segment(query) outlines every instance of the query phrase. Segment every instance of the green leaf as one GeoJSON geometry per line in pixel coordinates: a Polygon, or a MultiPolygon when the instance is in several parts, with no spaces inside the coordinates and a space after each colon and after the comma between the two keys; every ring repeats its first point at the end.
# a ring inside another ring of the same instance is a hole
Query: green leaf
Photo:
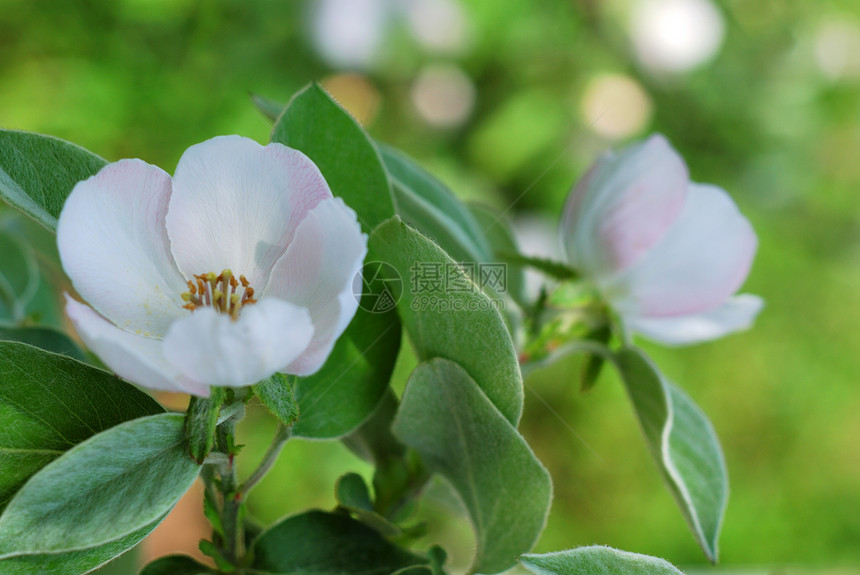
{"type": "Polygon", "coordinates": [[[135,546],[154,530],[164,517],[164,515],[148,525],[130,534],[111,542],[99,546],[81,550],[50,554],[17,555],[0,559],[0,571],[5,575],[31,575],[35,573],[49,573],[53,575],[77,575],[88,572],[110,561],[135,546]]]}
{"type": "Polygon", "coordinates": [[[447,553],[441,546],[435,545],[428,550],[427,554],[431,564],[433,575],[446,575],[446,571],[444,565],[447,559],[447,553]]]}
{"type": "Polygon", "coordinates": [[[96,434],[128,420],[163,412],[163,408],[149,396],[108,373],[63,356],[46,352],[18,342],[0,341],[0,510],[6,504],[30,476],[71,448],[96,434]]]}
{"type": "MultiPolygon", "coordinates": [[[[376,299],[372,294],[365,293],[359,310],[344,334],[340,338],[322,369],[314,375],[298,379],[294,391],[300,410],[300,417],[293,427],[293,435],[314,438],[337,438],[355,429],[372,413],[387,387],[400,342],[400,327],[395,312],[378,313],[370,301],[376,299]]],[[[368,233],[381,222],[395,213],[389,182],[376,147],[358,123],[319,86],[314,83],[296,94],[279,117],[272,134],[272,140],[300,150],[316,163],[335,195],[341,197],[356,213],[364,231],[368,233]]],[[[367,261],[374,261],[373,255],[369,253],[367,261]]]]}
{"type": "Polygon", "coordinates": [[[373,250],[398,273],[405,285],[397,306],[403,323],[421,361],[437,357],[449,359],[460,364],[511,424],[516,425],[521,414],[523,399],[522,380],[515,350],[498,308],[505,302],[490,299],[440,247],[398,219],[394,218],[381,226],[371,235],[370,244],[373,250]]]}
{"type": "Polygon", "coordinates": [[[97,173],[107,162],[103,159],[78,146],[53,137],[20,131],[0,130],[0,198],[24,212],[50,230],[56,230],[57,219],[64,203],[76,183],[97,173]]]}
{"type": "Polygon", "coordinates": [[[435,359],[419,365],[409,379],[393,429],[396,436],[419,453],[429,468],[447,478],[459,494],[468,512],[476,532],[477,548],[471,572],[496,573],[515,565],[518,556],[531,548],[543,529],[551,501],[551,483],[549,474],[533,453],[523,438],[462,368],[452,361],[435,359]]]}
{"type": "Polygon", "coordinates": [[[460,263],[473,264],[476,284],[493,296],[508,293],[520,304],[524,304],[524,277],[522,269],[506,265],[495,256],[498,249],[516,253],[517,246],[506,221],[490,209],[483,206],[464,204],[443,184],[405,154],[387,145],[378,144],[387,171],[391,180],[398,214],[403,220],[439,245],[452,259],[460,263]]]}
{"type": "Polygon", "coordinates": [[[354,515],[360,521],[387,537],[394,537],[399,535],[403,532],[399,527],[375,511],[369,490],[363,478],[355,473],[347,473],[338,479],[335,490],[336,498],[340,507],[354,515]]]}
{"type": "Polygon", "coordinates": [[[283,374],[276,373],[269,378],[258,383],[254,387],[254,392],[276,417],[286,426],[292,425],[299,417],[300,409],[295,397],[288,377],[283,374]]]}
{"type": "Polygon", "coordinates": [[[261,535],[255,542],[253,568],[264,572],[275,573],[332,575],[338,574],[387,575],[405,567],[427,563],[426,559],[412,554],[390,542],[373,529],[346,515],[313,510],[286,519],[275,525],[261,535]]]}
{"type": "Polygon", "coordinates": [[[185,417],[185,433],[187,437],[189,454],[198,464],[202,464],[214,446],[215,438],[215,432],[222,403],[226,394],[226,389],[212,386],[210,390],[210,396],[206,398],[200,397],[192,397],[185,417]]]}
{"type": "Polygon", "coordinates": [[[665,380],[651,361],[641,350],[628,347],[618,351],[615,358],[651,452],[692,531],[708,559],[717,562],[719,534],[728,497],[728,476],[722,451],[714,429],[704,413],[681,389],[665,380]]]}
{"type": "Polygon", "coordinates": [[[512,299],[522,307],[527,307],[532,303],[527,300],[525,289],[526,286],[524,269],[520,266],[508,264],[497,255],[501,252],[517,253],[518,246],[509,222],[505,217],[489,207],[471,202],[468,207],[493,250],[492,257],[488,262],[499,263],[505,263],[504,292],[510,295],[512,299]]]}
{"type": "MultiPolygon", "coordinates": [[[[315,374],[297,379],[294,391],[300,412],[300,417],[293,427],[293,436],[322,439],[339,438],[354,430],[371,416],[388,388],[401,342],[400,322],[394,307],[382,313],[374,310],[384,284],[365,285],[359,309],[349,326],[339,339],[324,366],[315,374]]],[[[367,260],[372,262],[377,258],[371,247],[367,260]]]]}
{"type": "Polygon", "coordinates": [[[284,104],[270,99],[255,93],[250,93],[251,100],[257,109],[266,117],[272,121],[276,121],[285,107],[284,104]]]}
{"type": "Polygon", "coordinates": [[[0,253],[3,257],[0,261],[0,305],[0,310],[5,308],[7,317],[16,322],[21,322],[25,316],[25,307],[35,294],[40,281],[38,265],[33,250],[14,236],[0,229],[0,253]]]}
{"type": "Polygon", "coordinates": [[[313,83],[295,95],[284,110],[274,127],[271,140],[299,150],[308,156],[319,168],[334,194],[343,198],[347,205],[356,211],[363,230],[368,233],[380,223],[395,214],[388,176],[382,166],[378,150],[360,125],[319,86],[313,83]]]}
{"type": "Polygon", "coordinates": [[[18,342],[28,344],[43,350],[61,354],[80,361],[85,359],[84,353],[68,335],[51,327],[43,326],[17,327],[0,324],[0,340],[18,342]]]}
{"type": "Polygon", "coordinates": [[[177,555],[169,555],[171,556],[162,557],[146,565],[139,575],[208,575],[218,573],[209,567],[201,564],[189,556],[177,555]]]}
{"type": "Polygon", "coordinates": [[[391,181],[398,213],[402,219],[436,242],[457,262],[488,262],[492,257],[492,249],[470,210],[447,189],[443,184],[403,153],[387,145],[379,144],[380,153],[391,181]]]}
{"type": "Polygon", "coordinates": [[[603,546],[589,546],[553,553],[524,555],[519,561],[535,575],[684,575],[678,569],[663,559],[622,551],[603,546]]]}
{"type": "Polygon", "coordinates": [[[19,490],[0,518],[0,557],[76,551],[100,546],[140,530],[166,514],[194,482],[200,467],[188,456],[183,431],[184,415],[164,413],[126,422],[93,436],[64,454],[37,473],[19,490]]]}
{"type": "Polygon", "coordinates": [[[199,550],[205,555],[213,560],[219,572],[226,573],[232,573],[236,570],[236,566],[225,556],[225,551],[220,547],[216,545],[211,541],[205,539],[199,540],[199,550]]]}
{"type": "Polygon", "coordinates": [[[335,490],[337,502],[341,505],[348,508],[372,511],[373,507],[368,488],[363,478],[356,473],[347,473],[338,479],[335,490]]]}
{"type": "Polygon", "coordinates": [[[360,308],[347,329],[336,344],[326,363],[320,371],[311,376],[299,378],[296,383],[295,392],[300,411],[300,417],[293,427],[293,436],[321,439],[333,439],[341,437],[355,429],[373,413],[388,385],[400,345],[401,337],[400,324],[394,311],[383,314],[370,313],[360,308]]]}

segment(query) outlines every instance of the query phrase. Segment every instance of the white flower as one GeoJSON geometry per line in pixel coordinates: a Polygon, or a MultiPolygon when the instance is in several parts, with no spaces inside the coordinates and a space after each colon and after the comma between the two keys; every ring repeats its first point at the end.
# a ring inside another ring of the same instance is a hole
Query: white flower
{"type": "Polygon", "coordinates": [[[687,344],[712,339],[749,327],[764,303],[760,298],[750,295],[733,295],[747,277],[757,246],[757,238],[751,226],[725,191],[715,186],[689,182],[686,164],[663,136],[655,135],[645,141],[602,156],[569,195],[561,223],[562,238],[570,263],[590,280],[608,303],[621,316],[625,327],[665,344],[687,344]]]}
{"type": "Polygon", "coordinates": [[[190,147],[180,159],[174,177],[140,160],[123,160],[106,166],[96,175],[76,185],[60,214],[57,232],[61,261],[77,292],[92,308],[67,296],[66,311],[83,341],[119,376],[148,388],[208,395],[210,386],[246,386],[279,372],[307,375],[319,369],[358,308],[351,286],[366,253],[367,238],[360,230],[355,213],[331,192],[316,166],[304,154],[277,143],[264,146],[237,136],[223,136],[190,147]]]}

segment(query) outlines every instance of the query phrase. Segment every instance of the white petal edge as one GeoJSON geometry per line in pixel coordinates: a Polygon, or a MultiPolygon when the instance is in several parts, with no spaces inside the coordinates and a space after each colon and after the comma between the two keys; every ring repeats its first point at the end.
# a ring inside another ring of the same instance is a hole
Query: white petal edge
{"type": "Polygon", "coordinates": [[[637,317],[625,318],[626,327],[652,340],[671,346],[689,345],[716,339],[735,332],[746,330],[751,327],[756,317],[764,306],[764,301],[758,296],[747,294],[741,294],[731,298],[724,304],[712,310],[697,314],[665,318],[647,318],[637,317]]]}
{"type": "Polygon", "coordinates": [[[616,153],[608,153],[599,158],[570,194],[563,212],[561,233],[568,257],[572,264],[596,280],[627,268],[639,261],[650,248],[656,244],[682,211],[686,196],[689,179],[686,164],[664,136],[656,134],[642,142],[631,145],[616,153]]]}
{"type": "Polygon", "coordinates": [[[122,160],[106,166],[94,176],[77,184],[66,201],[59,217],[57,232],[58,248],[63,267],[78,293],[100,313],[122,329],[142,335],[158,337],[164,334],[170,323],[186,314],[180,295],[185,288],[185,280],[174,263],[164,223],[171,191],[170,176],[159,168],[138,160],[122,160]]]}
{"type": "Polygon", "coordinates": [[[254,304],[243,307],[238,320],[234,321],[226,314],[221,314],[210,308],[199,308],[188,317],[173,324],[164,339],[164,356],[171,365],[185,376],[216,386],[239,387],[253,384],[272,375],[293,360],[309,346],[314,329],[310,315],[306,309],[275,298],[265,298],[254,304]]]}
{"type": "Polygon", "coordinates": [[[263,146],[250,139],[237,136],[220,136],[189,147],[179,160],[173,182],[173,192],[165,222],[178,268],[188,276],[230,269],[236,275],[244,274],[258,293],[264,289],[272,266],[283,253],[292,239],[297,227],[309,211],[322,200],[331,197],[330,189],[315,164],[301,152],[276,143],[263,146]]]}
{"type": "Polygon", "coordinates": [[[707,311],[721,305],[742,285],[748,275],[757,247],[757,240],[754,230],[727,193],[717,186],[691,183],[684,210],[660,241],[633,267],[598,286],[617,311],[623,315],[655,318],[686,315],[707,311]]]}
{"type": "Polygon", "coordinates": [[[340,197],[321,202],[310,212],[298,228],[294,240],[273,269],[268,289],[264,296],[271,295],[307,308],[314,323],[314,336],[307,350],[287,366],[284,371],[299,375],[310,375],[320,369],[331,352],[336,340],[344,331],[357,310],[358,302],[353,292],[353,282],[360,272],[367,249],[367,236],[362,234],[355,212],[346,205],[340,197]]]}
{"type": "Polygon", "coordinates": [[[184,377],[166,361],[162,354],[162,341],[133,334],[120,329],[99,315],[88,306],[77,301],[66,294],[66,312],[77,332],[89,349],[95,353],[107,366],[123,379],[149,389],[179,392],[205,397],[209,395],[208,386],[184,377]]]}

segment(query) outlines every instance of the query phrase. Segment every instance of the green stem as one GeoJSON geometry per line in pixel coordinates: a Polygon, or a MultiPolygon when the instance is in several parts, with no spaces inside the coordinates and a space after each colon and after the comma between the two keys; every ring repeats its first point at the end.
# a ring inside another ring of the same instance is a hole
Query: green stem
{"type": "Polygon", "coordinates": [[[244,498],[271,469],[284,446],[291,436],[291,426],[287,426],[279,423],[275,436],[257,469],[253,473],[239,488],[239,491],[244,498]]]}
{"type": "Polygon", "coordinates": [[[237,566],[244,554],[244,537],[240,514],[243,501],[238,486],[238,482],[232,449],[236,420],[229,417],[217,430],[217,442],[220,451],[229,454],[226,462],[220,466],[220,488],[222,500],[222,525],[224,532],[224,550],[227,560],[237,566]]]}

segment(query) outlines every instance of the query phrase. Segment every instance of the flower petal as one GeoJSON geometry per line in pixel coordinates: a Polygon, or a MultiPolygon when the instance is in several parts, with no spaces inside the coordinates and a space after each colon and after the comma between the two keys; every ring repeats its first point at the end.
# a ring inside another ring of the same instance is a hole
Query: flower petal
{"type": "Polygon", "coordinates": [[[88,306],[77,301],[66,295],[66,312],[77,332],[89,348],[112,370],[122,378],[147,388],[159,390],[182,392],[205,397],[209,395],[208,386],[184,377],[162,357],[162,341],[137,335],[120,329],[99,315],[88,306]]]}
{"type": "Polygon", "coordinates": [[[731,333],[748,329],[764,305],[763,299],[746,293],[731,298],[721,306],[699,314],[660,318],[651,318],[633,317],[626,320],[626,326],[650,339],[669,345],[687,345],[715,339],[731,333]]]}
{"type": "Polygon", "coordinates": [[[271,144],[264,147],[252,140],[237,136],[223,136],[189,147],[178,162],[166,223],[174,255],[179,268],[188,276],[231,269],[236,275],[244,274],[258,293],[264,289],[272,265],[282,255],[307,212],[323,199],[332,197],[329,188],[315,164],[300,152],[279,144],[271,144]]]}
{"type": "Polygon", "coordinates": [[[645,141],[628,147],[616,154],[609,153],[600,158],[572,191],[567,201],[562,218],[561,234],[570,262],[596,281],[625,269],[636,263],[651,247],[657,243],[681,212],[687,191],[688,171],[682,159],[662,135],[657,134],[645,141]]]}
{"type": "Polygon", "coordinates": [[[721,305],[741,286],[747,276],[757,248],[757,238],[749,222],[740,212],[728,194],[716,186],[697,184],[691,184],[683,212],[657,245],[646,254],[635,266],[600,286],[603,293],[623,316],[661,317],[682,315],[703,312],[721,305]]]}
{"type": "Polygon", "coordinates": [[[59,218],[57,233],[58,247],[63,266],[78,293],[100,313],[121,328],[144,335],[161,336],[173,320],[188,314],[182,307],[181,293],[185,288],[185,281],[173,261],[164,222],[171,191],[170,177],[160,169],[139,160],[123,160],[106,166],[98,174],[77,184],[66,201],[59,218]]]}
{"type": "Polygon", "coordinates": [[[353,282],[360,270],[367,251],[367,236],[361,233],[355,212],[346,206],[340,197],[321,202],[309,213],[296,232],[295,238],[284,255],[274,267],[266,295],[280,298],[309,309],[314,325],[314,336],[308,349],[284,370],[299,375],[308,375],[317,371],[324,363],[339,336],[343,333],[356,311],[358,302],[353,292],[353,282]]]}
{"type": "Polygon", "coordinates": [[[307,348],[314,330],[310,315],[306,309],[274,298],[266,298],[253,305],[243,307],[238,320],[234,321],[226,314],[221,314],[210,308],[201,308],[171,326],[164,340],[164,354],[168,362],[187,377],[217,386],[239,387],[253,384],[279,371],[307,348]]]}

